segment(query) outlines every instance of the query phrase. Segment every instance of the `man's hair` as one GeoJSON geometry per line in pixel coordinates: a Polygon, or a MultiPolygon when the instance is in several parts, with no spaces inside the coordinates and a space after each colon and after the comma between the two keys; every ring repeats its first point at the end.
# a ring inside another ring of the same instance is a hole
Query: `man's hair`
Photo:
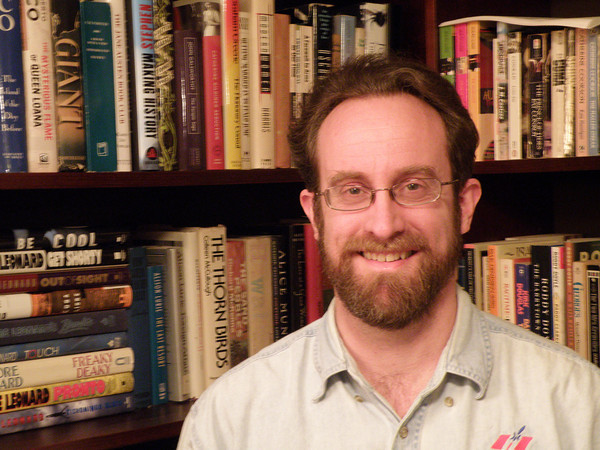
{"type": "Polygon", "coordinates": [[[352,59],[324,79],[316,82],[311,94],[305,99],[300,117],[290,127],[289,139],[293,161],[298,168],[309,190],[316,193],[319,189],[319,183],[316,146],[319,130],[325,119],[334,108],[345,100],[374,96],[388,96],[398,94],[409,94],[424,101],[435,109],[440,115],[445,126],[448,145],[448,152],[453,178],[459,180],[457,193],[472,174],[475,152],[479,139],[476,128],[453,86],[438,74],[417,61],[397,56],[387,56],[367,55],[352,59]]]}

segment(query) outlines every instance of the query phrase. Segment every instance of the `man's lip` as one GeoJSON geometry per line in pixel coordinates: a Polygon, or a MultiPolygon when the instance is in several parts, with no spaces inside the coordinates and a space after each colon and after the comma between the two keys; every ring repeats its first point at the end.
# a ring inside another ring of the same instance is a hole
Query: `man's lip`
{"type": "Polygon", "coordinates": [[[414,251],[392,252],[378,252],[364,251],[359,253],[366,259],[371,261],[384,262],[393,262],[407,259],[415,253],[414,251]]]}

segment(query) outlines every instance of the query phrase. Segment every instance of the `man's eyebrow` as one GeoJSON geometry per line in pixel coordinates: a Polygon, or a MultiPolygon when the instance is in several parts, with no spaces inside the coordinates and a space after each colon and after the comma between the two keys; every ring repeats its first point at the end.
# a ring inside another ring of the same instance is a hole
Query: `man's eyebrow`
{"type": "MultiPolygon", "coordinates": [[[[416,165],[414,166],[410,166],[398,171],[394,178],[399,182],[408,178],[419,176],[437,178],[437,173],[434,167],[426,165],[416,165]]],[[[350,180],[362,182],[366,182],[366,176],[364,173],[356,171],[339,171],[329,178],[328,182],[330,186],[335,185],[346,180],[350,180]]]]}

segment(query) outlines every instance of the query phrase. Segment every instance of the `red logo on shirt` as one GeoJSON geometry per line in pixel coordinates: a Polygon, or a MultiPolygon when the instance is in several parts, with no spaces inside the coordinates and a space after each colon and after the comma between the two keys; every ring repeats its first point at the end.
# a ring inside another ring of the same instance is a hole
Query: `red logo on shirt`
{"type": "Polygon", "coordinates": [[[496,441],[491,447],[491,449],[496,450],[506,450],[510,449],[515,450],[525,450],[533,438],[528,436],[524,436],[523,433],[525,429],[524,425],[519,431],[514,433],[511,435],[500,435],[496,441]]]}

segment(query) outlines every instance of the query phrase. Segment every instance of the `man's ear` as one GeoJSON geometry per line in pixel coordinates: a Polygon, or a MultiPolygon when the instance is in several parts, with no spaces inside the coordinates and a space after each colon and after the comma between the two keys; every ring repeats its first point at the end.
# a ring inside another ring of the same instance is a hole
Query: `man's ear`
{"type": "Polygon", "coordinates": [[[315,239],[317,240],[319,239],[318,228],[316,225],[314,212],[315,200],[315,193],[311,192],[304,188],[300,194],[300,202],[303,209],[306,215],[310,221],[313,229],[315,239]]]}
{"type": "Polygon", "coordinates": [[[461,233],[463,234],[467,233],[470,229],[476,206],[482,195],[482,188],[480,182],[474,178],[470,178],[466,183],[459,195],[459,204],[461,212],[461,233]]]}

